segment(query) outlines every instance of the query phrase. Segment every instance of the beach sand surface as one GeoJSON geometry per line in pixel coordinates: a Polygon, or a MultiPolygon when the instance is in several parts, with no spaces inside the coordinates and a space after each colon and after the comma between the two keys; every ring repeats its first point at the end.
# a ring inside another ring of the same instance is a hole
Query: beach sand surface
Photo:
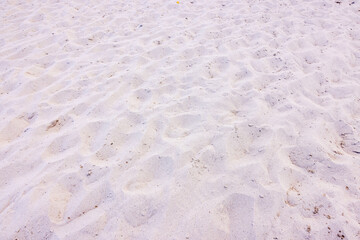
{"type": "Polygon", "coordinates": [[[306,239],[313,240],[360,239],[360,1],[285,0],[281,1],[259,0],[220,1],[190,0],[106,1],[2,0],[0,7],[0,240],[25,239],[48,240],[73,239],[179,240],[306,239]]]}

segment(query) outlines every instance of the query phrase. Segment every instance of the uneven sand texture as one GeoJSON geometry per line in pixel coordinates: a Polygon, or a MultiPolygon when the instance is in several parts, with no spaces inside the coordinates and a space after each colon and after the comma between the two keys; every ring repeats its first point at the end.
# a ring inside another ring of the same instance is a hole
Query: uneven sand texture
{"type": "Polygon", "coordinates": [[[312,239],[360,239],[360,2],[356,0],[323,1],[317,0],[231,0],[225,1],[177,0],[110,0],[104,1],[2,0],[0,7],[0,239],[80,239],[173,240],[312,239]]]}

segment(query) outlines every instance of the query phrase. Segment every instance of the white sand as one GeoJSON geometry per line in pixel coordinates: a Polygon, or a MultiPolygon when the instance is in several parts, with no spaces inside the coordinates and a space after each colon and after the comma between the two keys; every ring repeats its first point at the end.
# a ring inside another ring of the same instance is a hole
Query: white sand
{"type": "Polygon", "coordinates": [[[226,1],[204,0],[149,0],[68,1],[56,0],[2,0],[0,7],[0,239],[151,239],[160,240],[179,239],[206,240],[239,239],[360,239],[360,2],[356,0],[323,1],[315,0],[230,0],[226,1]]]}

